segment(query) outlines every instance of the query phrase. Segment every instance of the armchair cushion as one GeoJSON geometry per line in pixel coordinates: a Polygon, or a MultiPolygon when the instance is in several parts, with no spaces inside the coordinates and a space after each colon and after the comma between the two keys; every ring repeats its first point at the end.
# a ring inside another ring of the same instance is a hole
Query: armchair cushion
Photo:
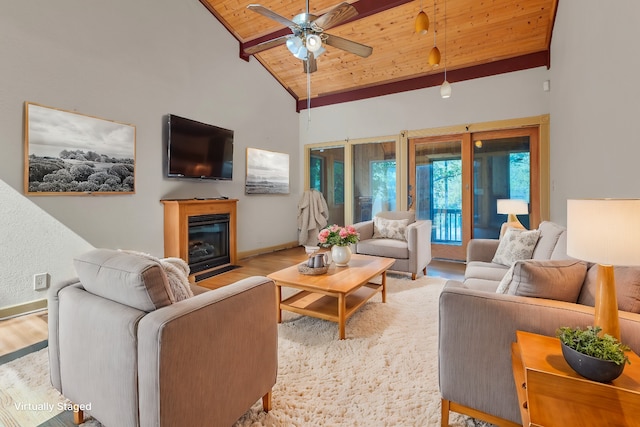
{"type": "Polygon", "coordinates": [[[375,239],[384,238],[400,240],[406,241],[406,230],[409,220],[407,219],[401,219],[397,220],[387,219],[377,216],[373,220],[374,227],[373,238],[375,239]]]}
{"type": "Polygon", "coordinates": [[[509,228],[501,240],[492,261],[492,262],[508,266],[511,266],[516,260],[531,259],[534,250],[541,231],[535,230],[529,231],[512,228],[509,228]]]}
{"type": "Polygon", "coordinates": [[[124,252],[107,249],[95,249],[83,254],[74,260],[74,265],[79,279],[85,290],[99,296],[147,312],[172,304],[171,296],[167,277],[159,263],[124,252]]]}
{"type": "Polygon", "coordinates": [[[360,241],[357,246],[357,253],[375,256],[386,257],[400,259],[409,259],[409,250],[407,242],[393,239],[367,239],[369,240],[360,241]]]}

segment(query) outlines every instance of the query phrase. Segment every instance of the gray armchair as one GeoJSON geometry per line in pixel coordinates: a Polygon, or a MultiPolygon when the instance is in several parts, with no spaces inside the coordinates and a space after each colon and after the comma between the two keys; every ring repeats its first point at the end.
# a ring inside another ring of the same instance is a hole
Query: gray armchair
{"type": "MultiPolygon", "coordinates": [[[[170,426],[185,425],[230,426],[261,398],[265,412],[270,409],[272,388],[277,375],[277,328],[274,282],[264,277],[251,277],[212,291],[196,290],[193,297],[172,304],[166,275],[159,263],[123,252],[97,248],[74,260],[78,278],[52,287],[49,293],[49,352],[51,380],[55,388],[76,405],[106,426],[170,426]]],[[[82,412],[78,411],[75,422],[82,422],[82,412]]]]}
{"type": "Polygon", "coordinates": [[[360,240],[356,245],[356,253],[360,254],[392,258],[396,260],[391,270],[411,273],[413,281],[421,270],[425,276],[427,272],[427,266],[431,261],[431,220],[415,220],[415,211],[385,211],[379,213],[371,220],[353,224],[360,236],[360,240]],[[374,222],[385,225],[385,221],[376,220],[376,218],[392,221],[388,229],[376,226],[374,222]],[[406,228],[404,234],[402,230],[404,223],[398,228],[394,221],[406,221],[406,228]]]}

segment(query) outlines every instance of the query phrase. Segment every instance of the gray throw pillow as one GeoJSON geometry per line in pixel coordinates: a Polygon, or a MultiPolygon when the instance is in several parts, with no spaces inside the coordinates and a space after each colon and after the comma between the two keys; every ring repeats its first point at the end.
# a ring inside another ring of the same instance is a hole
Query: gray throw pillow
{"type": "MultiPolygon", "coordinates": [[[[618,306],[619,310],[636,313],[640,313],[640,267],[632,267],[614,266],[614,276],[616,287],[616,291],[618,306]]],[[[597,276],[598,264],[593,264],[589,269],[586,275],[584,286],[579,299],[579,303],[591,306],[595,306],[595,297],[597,285],[597,276]]]]}
{"type": "Polygon", "coordinates": [[[499,245],[493,258],[492,262],[508,266],[512,266],[515,261],[527,259],[531,259],[534,250],[540,234],[539,230],[531,230],[531,231],[513,228],[509,228],[501,239],[499,245]]]}
{"type": "Polygon", "coordinates": [[[83,254],[74,259],[74,265],[79,279],[86,291],[94,294],[143,311],[149,312],[171,304],[172,300],[166,274],[165,275],[160,263],[124,252],[108,249],[94,249],[83,254]]]}
{"type": "Polygon", "coordinates": [[[522,260],[515,262],[512,268],[512,278],[506,283],[507,289],[504,293],[514,295],[550,299],[575,303],[578,299],[587,271],[587,263],[577,260],[522,260]]]}

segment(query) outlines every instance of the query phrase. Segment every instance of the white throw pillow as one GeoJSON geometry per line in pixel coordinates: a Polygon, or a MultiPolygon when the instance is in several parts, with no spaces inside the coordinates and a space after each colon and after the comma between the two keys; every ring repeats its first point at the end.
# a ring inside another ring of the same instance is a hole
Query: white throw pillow
{"type": "Polygon", "coordinates": [[[409,219],[394,220],[378,217],[374,217],[373,222],[374,227],[373,238],[387,238],[399,240],[406,240],[406,229],[409,222],[409,219]]]}
{"type": "Polygon", "coordinates": [[[520,260],[531,259],[534,250],[540,234],[540,230],[533,230],[529,231],[513,228],[509,228],[501,239],[499,245],[492,262],[508,266],[512,266],[514,262],[520,260]]]}

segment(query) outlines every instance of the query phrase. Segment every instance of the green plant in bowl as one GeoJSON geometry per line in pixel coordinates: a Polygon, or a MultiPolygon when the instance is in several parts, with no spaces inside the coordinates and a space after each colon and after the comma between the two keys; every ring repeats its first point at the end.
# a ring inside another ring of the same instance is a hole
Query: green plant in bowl
{"type": "Polygon", "coordinates": [[[574,328],[566,327],[559,328],[556,333],[562,344],[562,351],[566,361],[575,371],[586,378],[601,382],[609,382],[621,375],[625,364],[630,363],[628,356],[624,353],[631,349],[608,334],[600,336],[601,328],[597,326],[589,326],[584,330],[578,327],[574,328]]]}

